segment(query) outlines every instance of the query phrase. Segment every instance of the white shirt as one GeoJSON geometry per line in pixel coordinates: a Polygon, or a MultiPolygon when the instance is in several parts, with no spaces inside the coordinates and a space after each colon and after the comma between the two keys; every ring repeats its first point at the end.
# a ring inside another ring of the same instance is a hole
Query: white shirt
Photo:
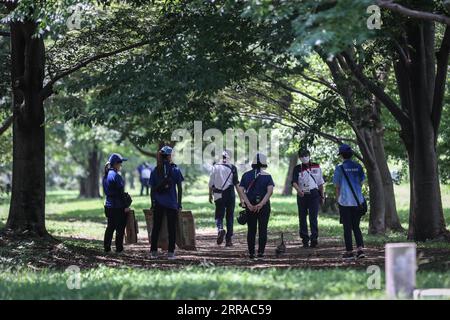
{"type": "Polygon", "coordinates": [[[314,189],[318,189],[318,187],[324,184],[324,181],[321,168],[317,165],[312,165],[308,168],[305,168],[300,170],[298,177],[298,184],[300,188],[303,192],[310,192],[310,190],[314,189]]]}
{"type": "Polygon", "coordinates": [[[151,173],[151,169],[147,167],[148,168],[143,168],[141,172],[141,175],[142,179],[150,179],[151,173]]]}
{"type": "MultiPolygon", "coordinates": [[[[233,183],[233,177],[232,168],[231,164],[225,163],[222,161],[219,163],[214,165],[211,172],[209,182],[209,187],[214,187],[221,190],[225,190],[230,187],[233,183]]],[[[221,193],[213,193],[215,201],[223,197],[221,193]]]]}

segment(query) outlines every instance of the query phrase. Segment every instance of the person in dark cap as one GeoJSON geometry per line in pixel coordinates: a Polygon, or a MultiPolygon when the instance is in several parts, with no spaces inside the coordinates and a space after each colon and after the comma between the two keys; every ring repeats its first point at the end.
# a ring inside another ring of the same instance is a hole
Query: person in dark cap
{"type": "Polygon", "coordinates": [[[271,175],[265,170],[267,167],[267,157],[261,153],[257,153],[252,163],[252,169],[243,174],[240,184],[242,199],[245,205],[247,214],[247,221],[248,231],[247,236],[248,250],[250,259],[255,259],[255,246],[257,229],[259,232],[258,240],[259,244],[257,258],[263,258],[267,241],[267,232],[269,219],[271,210],[270,201],[273,191],[275,185],[271,175]]]}
{"type": "Polygon", "coordinates": [[[333,179],[336,189],[336,193],[338,201],[341,220],[344,230],[344,236],[346,251],[343,255],[344,260],[354,259],[355,256],[353,252],[352,233],[353,232],[356,242],[357,247],[356,258],[364,258],[365,254],[363,250],[364,246],[362,233],[360,227],[361,213],[358,206],[366,201],[362,193],[362,184],[365,179],[364,171],[361,165],[352,160],[353,152],[352,148],[346,144],[342,144],[339,148],[339,155],[343,158],[343,163],[336,166],[333,179]]]}
{"type": "Polygon", "coordinates": [[[153,213],[153,227],[151,237],[151,258],[154,259],[158,257],[158,240],[163,218],[166,215],[167,221],[169,241],[168,254],[168,259],[171,260],[175,259],[176,230],[177,216],[178,212],[182,209],[182,182],[184,179],[180,169],[172,161],[172,148],[169,146],[165,146],[159,150],[157,158],[157,166],[152,172],[150,177],[151,195],[151,206],[153,213]]]}
{"type": "Polygon", "coordinates": [[[297,201],[299,217],[299,233],[303,243],[303,248],[314,247],[318,246],[318,213],[320,204],[323,203],[324,197],[324,188],[323,190],[324,181],[321,168],[318,163],[311,162],[310,153],[307,149],[300,149],[298,154],[301,161],[302,162],[293,169],[292,184],[297,193],[297,201]],[[307,218],[308,214],[311,231],[309,236],[307,218]]]}
{"type": "Polygon", "coordinates": [[[103,187],[106,198],[104,208],[105,206],[105,214],[107,218],[107,226],[104,237],[104,248],[105,252],[110,252],[113,234],[115,231],[116,233],[115,245],[117,254],[123,252],[123,242],[126,224],[126,214],[130,209],[126,207],[124,195],[125,182],[119,173],[122,167],[122,163],[128,160],[117,153],[110,154],[110,156],[105,166],[105,170],[103,180],[103,187]]]}

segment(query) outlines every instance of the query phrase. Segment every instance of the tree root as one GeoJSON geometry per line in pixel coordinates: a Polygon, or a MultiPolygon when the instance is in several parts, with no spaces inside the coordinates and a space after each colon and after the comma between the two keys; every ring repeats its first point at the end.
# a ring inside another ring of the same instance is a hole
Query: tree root
{"type": "Polygon", "coordinates": [[[44,232],[40,231],[25,229],[26,230],[20,229],[22,230],[16,229],[5,228],[0,231],[0,240],[4,242],[5,241],[11,242],[30,241],[35,241],[40,243],[53,244],[55,245],[60,243],[61,241],[55,238],[51,235],[45,230],[44,232]]]}

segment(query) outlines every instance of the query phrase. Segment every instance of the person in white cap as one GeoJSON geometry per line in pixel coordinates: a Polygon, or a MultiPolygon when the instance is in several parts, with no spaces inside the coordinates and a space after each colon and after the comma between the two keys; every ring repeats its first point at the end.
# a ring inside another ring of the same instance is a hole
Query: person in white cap
{"type": "Polygon", "coordinates": [[[237,169],[231,162],[231,152],[226,150],[222,154],[222,160],[213,165],[209,181],[209,202],[212,203],[214,199],[215,209],[215,219],[217,230],[218,230],[217,243],[219,245],[223,243],[224,237],[226,240],[226,247],[230,247],[233,246],[232,240],[233,232],[235,201],[235,188],[241,198],[238,187],[239,183],[237,169]],[[226,230],[224,230],[223,223],[224,217],[226,220],[226,230]]]}
{"type": "Polygon", "coordinates": [[[252,163],[252,170],[243,174],[240,184],[241,192],[246,209],[248,217],[247,223],[248,229],[247,239],[249,255],[250,259],[255,259],[255,253],[256,233],[259,228],[259,237],[258,258],[263,258],[267,239],[267,231],[270,213],[271,209],[270,204],[270,199],[275,185],[271,175],[264,170],[267,168],[267,157],[261,153],[257,153],[252,163]]]}

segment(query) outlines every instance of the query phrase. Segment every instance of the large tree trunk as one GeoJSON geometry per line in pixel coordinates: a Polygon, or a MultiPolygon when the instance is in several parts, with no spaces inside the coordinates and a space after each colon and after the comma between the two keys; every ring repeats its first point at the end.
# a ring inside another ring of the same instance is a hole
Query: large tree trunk
{"type": "Polygon", "coordinates": [[[282,193],[283,196],[288,196],[292,195],[292,184],[291,184],[294,167],[297,165],[298,159],[298,155],[296,154],[292,154],[289,158],[289,164],[284,186],[282,193]]]}
{"type": "Polygon", "coordinates": [[[13,105],[15,117],[13,125],[13,163],[12,194],[9,213],[6,228],[19,233],[27,231],[34,235],[43,236],[48,236],[45,225],[45,136],[43,99],[40,94],[43,84],[45,57],[44,44],[42,38],[31,38],[36,29],[36,25],[31,22],[11,23],[11,53],[12,63],[11,71],[13,91],[13,105]]]}
{"type": "Polygon", "coordinates": [[[93,148],[88,155],[88,166],[86,172],[88,176],[80,178],[80,197],[91,198],[99,198],[100,196],[99,188],[100,170],[100,152],[96,143],[93,148]]]}
{"type": "Polygon", "coordinates": [[[418,241],[424,241],[428,239],[434,239],[448,234],[446,228],[443,214],[438,167],[436,146],[437,136],[437,129],[432,117],[434,100],[438,98],[435,93],[436,66],[435,53],[435,34],[434,23],[423,22],[411,24],[407,30],[408,43],[411,48],[411,61],[409,65],[407,83],[408,87],[405,91],[409,92],[410,96],[408,100],[412,127],[413,143],[407,147],[412,170],[411,179],[412,188],[411,203],[411,222],[409,234],[412,238],[418,241]]]}
{"type": "Polygon", "coordinates": [[[428,119],[424,119],[417,123],[415,145],[414,149],[413,174],[413,202],[410,204],[413,206],[412,227],[412,233],[415,240],[422,241],[429,239],[438,238],[446,233],[441,197],[436,148],[432,142],[435,138],[433,132],[433,128],[430,124],[428,119]]]}

